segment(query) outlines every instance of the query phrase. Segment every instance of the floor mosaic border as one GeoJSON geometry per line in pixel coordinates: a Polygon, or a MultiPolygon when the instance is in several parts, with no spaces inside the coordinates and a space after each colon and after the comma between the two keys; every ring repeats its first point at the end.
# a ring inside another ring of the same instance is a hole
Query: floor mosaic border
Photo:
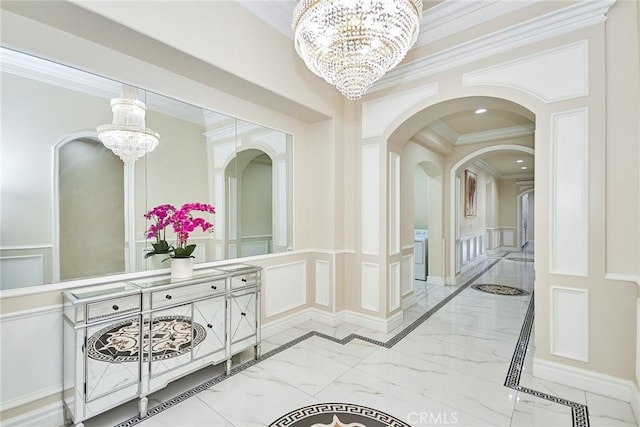
{"type": "MultiPolygon", "coordinates": [[[[394,346],[438,311],[445,305],[467,288],[475,281],[508,256],[511,252],[507,252],[498,256],[486,267],[469,279],[462,285],[425,313],[418,318],[389,340],[384,342],[357,334],[351,334],[341,339],[316,331],[311,331],[263,354],[257,360],[253,359],[231,369],[229,375],[222,374],[168,400],[149,409],[146,417],[142,418],[137,415],[113,427],[131,427],[217,384],[314,336],[319,337],[340,344],[345,345],[353,340],[357,339],[386,348],[390,348],[394,346]]],[[[572,411],[573,427],[589,427],[588,408],[584,405],[524,387],[519,385],[521,374],[534,320],[534,296],[532,292],[531,300],[529,304],[504,385],[512,389],[550,401],[570,407],[572,411]]]]}
{"type": "Polygon", "coordinates": [[[509,388],[521,392],[549,401],[566,406],[570,407],[572,413],[573,427],[590,427],[587,406],[582,404],[564,399],[531,389],[526,387],[520,386],[520,380],[533,325],[534,315],[534,295],[532,295],[519,337],[505,381],[504,385],[509,388]]]}

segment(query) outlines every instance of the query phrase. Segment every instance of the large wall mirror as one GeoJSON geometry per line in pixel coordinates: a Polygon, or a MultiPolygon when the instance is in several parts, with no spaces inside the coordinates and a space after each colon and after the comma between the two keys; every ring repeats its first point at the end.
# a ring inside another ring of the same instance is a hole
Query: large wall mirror
{"type": "MultiPolygon", "coordinates": [[[[112,122],[111,99],[119,97],[125,87],[122,83],[11,50],[0,48],[2,116],[0,207],[0,289],[5,290],[69,280],[168,267],[167,257],[145,256],[152,244],[145,234],[151,224],[143,215],[155,206],[169,204],[178,208],[185,203],[206,203],[215,206],[216,214],[202,213],[203,217],[214,225],[214,232],[193,232],[188,241],[196,244],[195,263],[209,262],[292,250],[292,135],[195,106],[158,94],[138,89],[136,97],[146,105],[146,126],[159,134],[159,146],[134,163],[125,163],[99,141],[96,127],[112,122]]],[[[169,226],[165,239],[170,243],[175,237],[169,226]]]]}

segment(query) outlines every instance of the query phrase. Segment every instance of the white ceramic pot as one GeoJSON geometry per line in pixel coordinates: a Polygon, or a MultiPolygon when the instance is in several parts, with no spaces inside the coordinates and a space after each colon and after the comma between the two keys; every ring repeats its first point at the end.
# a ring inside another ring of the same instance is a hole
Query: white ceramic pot
{"type": "Polygon", "coordinates": [[[168,253],[166,254],[155,254],[147,258],[146,257],[147,266],[147,270],[153,270],[165,268],[169,267],[169,261],[163,262],[162,261],[170,257],[168,253]]]}
{"type": "Polygon", "coordinates": [[[182,279],[189,278],[193,276],[193,258],[189,257],[190,258],[171,258],[171,279],[182,279]]]}

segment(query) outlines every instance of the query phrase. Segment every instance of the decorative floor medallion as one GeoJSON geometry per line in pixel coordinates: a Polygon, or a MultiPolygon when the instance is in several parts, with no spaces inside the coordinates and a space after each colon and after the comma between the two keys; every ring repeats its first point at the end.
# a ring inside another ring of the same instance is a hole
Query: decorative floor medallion
{"type": "Polygon", "coordinates": [[[497,284],[475,284],[470,287],[479,291],[498,295],[513,296],[521,296],[528,295],[528,292],[521,289],[509,286],[497,284]]]}
{"type": "MultiPolygon", "coordinates": [[[[149,340],[148,327],[148,322],[145,322],[142,350],[145,356],[144,360],[147,361],[150,348],[153,360],[164,360],[182,355],[203,341],[206,336],[206,332],[203,326],[186,317],[178,316],[161,316],[153,319],[151,330],[151,340],[149,340]]],[[[140,347],[139,342],[139,321],[129,319],[109,326],[97,332],[88,339],[87,344],[89,357],[96,360],[114,363],[137,361],[140,347]]]]}
{"type": "Polygon", "coordinates": [[[384,427],[388,426],[395,427],[408,427],[408,424],[390,415],[371,408],[353,404],[343,403],[322,403],[308,406],[295,410],[279,418],[269,425],[272,427],[384,427]]]}

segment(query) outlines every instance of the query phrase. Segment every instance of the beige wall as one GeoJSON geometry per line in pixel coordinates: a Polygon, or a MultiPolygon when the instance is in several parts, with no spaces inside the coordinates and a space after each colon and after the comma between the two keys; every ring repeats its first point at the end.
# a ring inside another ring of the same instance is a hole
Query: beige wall
{"type": "Polygon", "coordinates": [[[124,249],[125,244],[124,205],[124,167],[122,161],[97,140],[75,140],[67,142],[60,150],[59,164],[60,276],[61,280],[95,276],[125,271],[124,249]]]}
{"type": "Polygon", "coordinates": [[[498,221],[499,226],[504,227],[516,227],[517,223],[517,202],[518,188],[516,185],[516,180],[506,179],[502,179],[498,181],[499,202],[498,203],[499,208],[498,221]]]}
{"type": "Polygon", "coordinates": [[[415,168],[414,193],[414,227],[417,229],[429,229],[429,219],[430,195],[429,191],[430,183],[430,179],[426,172],[420,167],[415,168]]]}
{"type": "Polygon", "coordinates": [[[23,78],[12,74],[1,73],[2,130],[0,168],[2,176],[2,203],[1,246],[52,244],[52,227],[53,147],[75,132],[84,131],[95,134],[96,124],[110,123],[112,119],[108,105],[108,100],[23,78]],[[106,108],[100,108],[106,100],[106,108]]]}
{"type": "MultiPolygon", "coordinates": [[[[336,265],[336,306],[360,312],[361,262],[380,263],[380,312],[366,314],[387,318],[387,213],[388,151],[400,152],[420,127],[446,113],[432,106],[448,100],[476,96],[491,96],[508,99],[536,114],[536,228],[536,358],[630,380],[634,378],[637,286],[629,280],[640,274],[639,239],[628,239],[629,235],[639,236],[638,124],[637,37],[628,38],[629,31],[637,35],[638,3],[619,1],[613,6],[607,24],[600,24],[508,51],[370,95],[363,102],[433,82],[438,83],[438,94],[403,108],[383,135],[362,141],[360,137],[360,103],[345,103],[326,85],[309,78],[298,59],[293,56],[289,41],[272,33],[233,3],[207,2],[214,13],[205,20],[185,26],[195,32],[181,32],[181,27],[154,24],[183,21],[189,9],[180,10],[176,3],[161,4],[154,19],[139,21],[148,5],[134,4],[133,14],[128,4],[114,2],[92,3],[85,5],[240,76],[273,92],[285,95],[267,109],[263,100],[247,101],[246,94],[233,96],[238,87],[212,82],[204,84],[200,75],[188,67],[179,71],[171,64],[172,50],[157,44],[151,52],[139,45],[111,40],[108,48],[95,42],[110,36],[70,17],[50,15],[51,27],[2,11],[2,42],[94,71],[215,110],[290,132],[294,135],[294,224],[296,249],[313,248],[331,250],[353,249],[356,253],[338,254],[336,265]],[[586,106],[589,112],[589,224],[589,269],[587,277],[552,274],[548,255],[549,237],[552,114],[586,106]],[[589,95],[549,103],[514,87],[462,86],[464,73],[532,55],[551,48],[584,40],[588,40],[589,95]],[[589,360],[583,362],[551,354],[551,289],[552,285],[588,291],[589,360]],[[360,246],[361,194],[361,143],[380,143],[380,256],[362,255],[360,246]],[[241,47],[243,37],[211,47],[210,40],[219,38],[226,31],[237,31],[238,24],[231,18],[246,19],[250,24],[246,38],[260,42],[249,49],[241,47]],[[309,123],[285,112],[283,98],[289,98],[328,119],[309,123]],[[606,273],[625,275],[625,280],[606,279],[606,273]],[[67,25],[73,35],[54,28],[67,25]],[[265,67],[253,67],[254,61],[265,67]]],[[[443,238],[451,240],[450,168],[467,155],[490,144],[468,145],[441,159],[443,179],[443,238]]],[[[61,302],[58,292],[2,300],[2,310],[12,312],[61,302]]],[[[412,242],[413,214],[413,190],[402,190],[401,247],[412,242]]],[[[415,165],[403,161],[402,170],[402,184],[414,181],[415,165]]],[[[423,149],[420,155],[426,159],[441,156],[423,149]]],[[[268,266],[280,261],[259,261],[259,265],[268,266]]],[[[531,141],[507,141],[514,144],[531,145],[531,141]]],[[[292,255],[292,259],[311,259],[304,255],[292,255]]]]}
{"type": "Polygon", "coordinates": [[[272,229],[272,166],[267,164],[252,162],[244,169],[242,177],[241,202],[241,223],[242,237],[271,235],[272,229]]]}

